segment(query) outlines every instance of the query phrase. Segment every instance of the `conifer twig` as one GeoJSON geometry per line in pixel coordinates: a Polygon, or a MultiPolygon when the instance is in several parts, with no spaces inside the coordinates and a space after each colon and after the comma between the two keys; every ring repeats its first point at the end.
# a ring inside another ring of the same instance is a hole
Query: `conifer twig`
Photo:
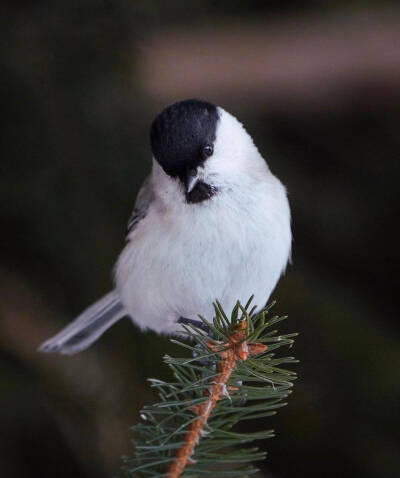
{"type": "Polygon", "coordinates": [[[167,476],[169,478],[179,478],[187,465],[193,463],[191,457],[196,446],[204,432],[204,428],[208,420],[218,401],[229,394],[227,385],[238,361],[245,361],[250,356],[258,355],[266,351],[267,346],[259,343],[249,344],[245,341],[247,326],[247,321],[243,321],[238,323],[229,336],[226,344],[217,345],[207,342],[208,348],[213,352],[217,353],[223,359],[218,363],[219,373],[209,390],[205,391],[210,395],[207,401],[198,405],[192,406],[191,410],[198,415],[198,418],[190,424],[188,432],[184,438],[183,444],[176,454],[176,459],[170,464],[167,476]]]}
{"type": "Polygon", "coordinates": [[[267,429],[250,432],[236,431],[235,426],[242,422],[262,419],[275,414],[277,409],[287,404],[283,400],[290,394],[296,374],[279,365],[296,363],[295,357],[281,357],[276,355],[277,350],[285,346],[291,347],[297,334],[280,334],[272,327],[286,317],[275,316],[267,318],[271,305],[256,313],[250,298],[244,307],[238,302],[228,317],[218,302],[214,304],[215,314],[211,322],[199,316],[208,331],[208,335],[196,324],[182,325],[190,341],[170,340],[175,344],[191,352],[191,356],[178,357],[164,356],[164,360],[173,374],[172,382],[150,378],[151,386],[157,390],[159,401],[142,408],[140,416],[142,421],[133,427],[135,452],[132,457],[124,457],[124,473],[127,478],[184,478],[200,478],[205,475],[216,477],[244,478],[258,471],[252,463],[266,458],[266,451],[247,444],[274,436],[273,430],[267,429]]]}

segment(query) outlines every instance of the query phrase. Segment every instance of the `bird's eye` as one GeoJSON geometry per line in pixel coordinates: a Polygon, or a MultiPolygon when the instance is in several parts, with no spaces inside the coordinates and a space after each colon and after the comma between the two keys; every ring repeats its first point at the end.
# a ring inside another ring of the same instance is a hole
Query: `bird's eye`
{"type": "Polygon", "coordinates": [[[203,153],[205,157],[208,157],[212,155],[213,153],[213,146],[211,145],[205,145],[203,148],[203,153]]]}

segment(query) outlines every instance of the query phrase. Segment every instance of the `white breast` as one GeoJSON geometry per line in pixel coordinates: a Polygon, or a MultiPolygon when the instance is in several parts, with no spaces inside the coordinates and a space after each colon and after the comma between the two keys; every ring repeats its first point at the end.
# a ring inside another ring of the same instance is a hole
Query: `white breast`
{"type": "Polygon", "coordinates": [[[170,208],[164,207],[165,202],[156,199],[150,206],[147,215],[132,233],[129,242],[123,251],[116,266],[116,284],[123,303],[134,321],[142,328],[150,328],[162,333],[176,333],[181,327],[175,322],[181,317],[195,319],[199,313],[209,319],[213,316],[212,302],[219,299],[226,311],[230,312],[238,299],[244,302],[254,293],[254,303],[261,307],[265,305],[282,272],[286,266],[291,247],[290,214],[285,189],[276,177],[270,174],[265,180],[253,184],[251,190],[246,187],[224,192],[201,204],[186,204],[182,201],[171,202],[174,206],[170,208]]]}

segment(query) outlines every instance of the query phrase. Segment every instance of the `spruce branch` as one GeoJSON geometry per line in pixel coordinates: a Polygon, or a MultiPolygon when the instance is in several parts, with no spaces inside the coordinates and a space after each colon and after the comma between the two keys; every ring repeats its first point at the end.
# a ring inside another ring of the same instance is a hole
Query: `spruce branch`
{"type": "Polygon", "coordinates": [[[192,352],[192,357],[184,358],[163,357],[174,374],[175,382],[165,382],[151,378],[151,386],[157,389],[160,401],[153,405],[144,407],[141,413],[142,422],[134,427],[135,454],[133,458],[124,458],[124,470],[127,477],[138,477],[193,478],[205,475],[243,477],[256,472],[252,462],[264,459],[267,454],[255,447],[238,449],[237,446],[273,436],[273,430],[249,433],[232,432],[233,426],[242,421],[258,419],[275,414],[275,410],[285,405],[283,401],[291,392],[292,382],[296,377],[294,372],[278,367],[283,363],[293,363],[297,361],[292,357],[276,358],[272,351],[285,345],[292,346],[295,334],[281,335],[275,330],[269,331],[272,326],[285,318],[276,316],[266,320],[270,306],[255,315],[250,299],[244,308],[238,301],[229,319],[218,302],[214,305],[215,315],[212,323],[201,317],[201,328],[191,324],[184,327],[190,342],[186,343],[173,339],[172,342],[192,352]],[[209,329],[209,336],[203,331],[204,325],[209,329]]]}

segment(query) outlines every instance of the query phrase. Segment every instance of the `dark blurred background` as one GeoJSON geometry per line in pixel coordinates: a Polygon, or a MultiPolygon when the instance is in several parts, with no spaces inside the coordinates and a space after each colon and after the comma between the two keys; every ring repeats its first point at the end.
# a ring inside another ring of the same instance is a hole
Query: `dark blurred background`
{"type": "Polygon", "coordinates": [[[261,444],[270,452],[259,477],[400,477],[399,429],[400,423],[399,270],[400,30],[400,10],[392,3],[379,0],[361,1],[185,1],[172,0],[34,1],[2,2],[0,19],[2,116],[0,194],[1,199],[0,300],[0,469],[6,478],[51,477],[106,477],[118,475],[121,455],[132,453],[129,427],[137,421],[140,407],[154,399],[145,378],[169,376],[161,361],[162,354],[177,352],[167,339],[141,333],[126,319],[110,330],[93,348],[74,357],[44,356],[37,353],[36,346],[110,288],[112,266],[123,244],[124,229],[139,185],[151,166],[147,129],[154,114],[172,101],[197,96],[219,104],[242,120],[274,171],[288,187],[293,214],[294,245],[292,265],[274,293],[276,312],[291,316],[281,331],[301,333],[292,352],[302,361],[296,369],[300,376],[288,406],[264,424],[277,430],[277,438],[261,444]]]}

